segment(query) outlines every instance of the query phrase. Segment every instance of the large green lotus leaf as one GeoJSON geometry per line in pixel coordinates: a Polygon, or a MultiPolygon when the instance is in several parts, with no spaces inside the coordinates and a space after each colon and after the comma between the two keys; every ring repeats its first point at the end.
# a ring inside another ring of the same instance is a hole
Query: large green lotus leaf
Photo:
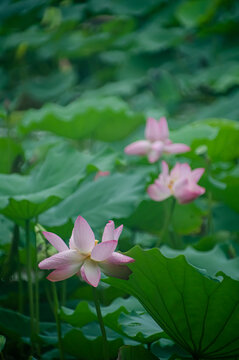
{"type": "Polygon", "coordinates": [[[239,204],[238,200],[239,196],[239,167],[238,165],[227,171],[221,172],[215,177],[209,177],[206,183],[206,188],[211,191],[214,199],[219,200],[227,205],[235,211],[239,212],[239,204]]]}
{"type": "Polygon", "coordinates": [[[144,194],[145,178],[145,173],[136,174],[113,174],[106,177],[102,177],[95,181],[85,182],[80,185],[77,191],[55,207],[49,210],[41,216],[40,221],[43,225],[53,227],[65,224],[69,218],[74,221],[79,214],[85,217],[92,227],[97,228],[103,227],[107,221],[113,218],[117,219],[128,215],[133,212],[140,198],[144,194]]]}
{"type": "Polygon", "coordinates": [[[224,204],[218,203],[213,209],[213,223],[216,231],[222,230],[226,230],[232,232],[234,232],[239,231],[239,214],[231,209],[227,206],[224,204]]]}
{"type": "Polygon", "coordinates": [[[199,251],[191,247],[188,247],[184,250],[178,250],[172,249],[166,246],[161,246],[160,250],[165,257],[173,258],[179,255],[184,255],[187,261],[194,266],[201,269],[206,271],[209,276],[215,276],[219,271],[223,271],[226,275],[236,280],[239,280],[239,256],[233,259],[229,259],[223,250],[222,246],[218,245],[209,251],[199,251]]]}
{"type": "Polygon", "coordinates": [[[178,130],[173,132],[171,137],[174,141],[186,143],[192,147],[192,150],[194,150],[200,146],[206,146],[209,157],[213,160],[229,161],[238,158],[239,154],[239,150],[238,146],[239,140],[239,126],[238,122],[229,120],[221,119],[210,119],[206,120],[194,122],[178,130]]]}
{"type": "Polygon", "coordinates": [[[153,343],[151,347],[151,351],[161,360],[171,360],[188,359],[192,359],[190,355],[184,351],[181,347],[176,344],[170,339],[161,338],[156,342],[153,343]]]}
{"type": "MultiPolygon", "coordinates": [[[[156,202],[152,200],[143,200],[139,205],[133,214],[129,218],[122,220],[126,225],[132,228],[137,230],[141,230],[155,234],[160,234],[161,230],[162,230],[166,215],[171,207],[171,203],[172,199],[167,200],[162,202],[156,202]]],[[[181,205],[177,203],[173,214],[172,223],[174,230],[179,234],[186,235],[195,232],[193,233],[199,232],[202,225],[203,219],[203,211],[196,206],[195,203],[185,204],[187,205],[181,205]]]]}
{"type": "Polygon", "coordinates": [[[135,296],[158,324],[172,339],[196,359],[211,359],[228,358],[239,356],[239,340],[238,327],[239,309],[238,304],[239,282],[228,277],[222,273],[223,279],[212,279],[204,275],[196,268],[188,264],[183,255],[171,259],[164,257],[158,249],[144,251],[138,247],[129,250],[128,255],[134,258],[135,262],[129,265],[132,273],[127,281],[113,278],[107,279],[105,281],[135,296]]]}
{"type": "Polygon", "coordinates": [[[198,71],[197,75],[192,79],[194,86],[206,86],[210,88],[216,92],[220,93],[224,92],[228,90],[239,83],[239,67],[237,61],[231,61],[229,62],[221,63],[221,62],[214,65],[210,67],[206,70],[205,69],[198,71]]]}
{"type": "Polygon", "coordinates": [[[52,132],[62,136],[75,139],[92,138],[99,140],[111,142],[124,138],[140,124],[144,122],[144,116],[134,113],[130,110],[127,104],[116,98],[111,97],[107,98],[87,98],[78,100],[65,107],[54,104],[48,104],[38,110],[28,110],[25,114],[19,127],[23,133],[27,133],[33,130],[44,130],[52,132]]]}
{"type": "MultiPolygon", "coordinates": [[[[68,325],[62,325],[62,333],[64,334],[63,338],[64,350],[70,354],[77,356],[84,360],[92,359],[97,360],[101,360],[102,346],[103,346],[101,334],[98,323],[92,323],[92,325],[81,329],[74,330],[68,325]]],[[[21,338],[24,342],[29,343],[30,339],[30,318],[21,314],[8,309],[0,308],[0,329],[1,333],[11,338],[21,338]]],[[[45,345],[57,345],[57,335],[55,323],[40,323],[40,332],[39,336],[45,345]]],[[[124,344],[122,340],[118,338],[117,334],[109,329],[107,329],[108,342],[111,356],[114,357],[117,353],[117,349],[124,344]]]]}
{"type": "Polygon", "coordinates": [[[239,97],[239,93],[237,90],[236,92],[232,92],[232,93],[225,96],[216,97],[216,99],[208,104],[200,104],[199,108],[198,109],[192,117],[192,120],[200,120],[212,118],[226,118],[230,119],[237,120],[239,115],[239,109],[235,105],[238,101],[239,97]]]}
{"type": "Polygon", "coordinates": [[[0,175],[0,209],[3,214],[13,219],[28,219],[38,215],[68,196],[72,193],[76,187],[78,182],[86,175],[86,168],[88,164],[94,163],[93,156],[88,153],[81,153],[72,148],[65,146],[57,146],[50,150],[44,162],[35,167],[29,175],[22,176],[17,174],[5,175],[0,175]]]}
{"type": "Polygon", "coordinates": [[[14,162],[23,155],[23,151],[21,145],[17,143],[10,138],[0,138],[0,153],[5,155],[1,157],[0,164],[0,173],[7,173],[14,172],[14,165],[18,165],[14,162]]]}
{"type": "MultiPolygon", "coordinates": [[[[142,15],[147,13],[152,9],[155,4],[154,0],[150,0],[146,2],[142,0],[137,1],[131,0],[117,0],[113,2],[109,0],[100,1],[92,0],[89,3],[90,8],[93,12],[100,13],[106,11],[114,14],[118,14],[123,15],[121,14],[134,15],[142,15]]],[[[159,3],[163,1],[161,0],[157,2],[159,3]]]]}
{"type": "MultiPolygon", "coordinates": [[[[73,329],[66,334],[63,339],[63,346],[65,351],[70,354],[74,356],[78,359],[86,360],[90,359],[95,360],[102,360],[103,342],[98,323],[94,323],[87,329],[73,329]]],[[[118,348],[123,345],[122,339],[116,337],[114,332],[107,331],[107,338],[109,349],[110,358],[114,358],[117,356],[118,348]]]]}
{"type": "MultiPolygon", "coordinates": [[[[127,299],[117,298],[111,305],[101,308],[102,313],[105,325],[123,337],[129,338],[138,342],[145,343],[151,343],[157,340],[163,336],[163,331],[145,311],[135,298],[131,297],[127,299]]],[[[61,319],[65,322],[75,327],[82,327],[92,322],[97,321],[96,309],[83,300],[77,306],[75,310],[64,307],[61,308],[61,319]]]]}
{"type": "Polygon", "coordinates": [[[154,355],[148,350],[147,350],[142,346],[122,346],[119,351],[118,358],[118,360],[157,360],[158,358],[154,355]]]}
{"type": "Polygon", "coordinates": [[[219,4],[218,0],[214,2],[209,2],[206,0],[186,0],[188,1],[183,1],[178,8],[176,12],[176,16],[178,19],[184,26],[189,27],[195,27],[204,23],[205,22],[209,21],[214,15],[215,11],[216,11],[219,4]]]}
{"type": "Polygon", "coordinates": [[[118,321],[121,329],[124,334],[129,337],[139,342],[144,343],[151,343],[155,341],[164,336],[164,332],[157,324],[148,313],[144,313],[134,311],[128,314],[122,312],[119,317],[118,321]]]}
{"type": "Polygon", "coordinates": [[[1,333],[10,337],[30,337],[30,326],[29,317],[25,316],[21,314],[8,309],[0,308],[0,329],[1,333]]]}
{"type": "MultiPolygon", "coordinates": [[[[157,21],[155,22],[151,22],[146,26],[139,31],[135,40],[134,52],[138,53],[145,52],[154,53],[164,49],[174,47],[181,43],[186,35],[185,30],[179,27],[169,28],[163,28],[159,26],[159,22],[157,21]]],[[[163,97],[166,96],[162,94],[163,97]]],[[[176,81],[175,84],[176,86],[176,81]]]]}

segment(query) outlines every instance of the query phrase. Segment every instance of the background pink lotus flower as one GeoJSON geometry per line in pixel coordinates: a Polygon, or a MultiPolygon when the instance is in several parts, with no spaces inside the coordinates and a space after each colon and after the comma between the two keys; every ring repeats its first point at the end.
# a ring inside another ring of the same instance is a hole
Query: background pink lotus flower
{"type": "Polygon", "coordinates": [[[98,171],[95,176],[94,179],[95,180],[96,180],[101,177],[109,176],[110,175],[110,171],[98,171]]]}
{"type": "Polygon", "coordinates": [[[81,275],[82,279],[94,287],[98,286],[101,276],[101,270],[108,275],[126,279],[130,272],[130,271],[125,264],[133,262],[135,260],[130,257],[114,251],[117,245],[119,237],[124,226],[122,225],[115,229],[114,222],[110,221],[105,227],[103,233],[102,242],[98,243],[91,228],[87,222],[83,217],[78,216],[75,222],[69,244],[69,248],[61,238],[55,234],[50,232],[43,232],[43,234],[46,238],[58,251],[58,253],[46,259],[39,263],[39,269],[56,269],[46,277],[51,281],[59,281],[64,280],[76,274],[81,275]]]}
{"type": "Polygon", "coordinates": [[[163,161],[162,164],[162,172],[152,185],[149,186],[147,190],[148,193],[151,198],[156,201],[162,201],[169,197],[173,195],[177,199],[179,203],[184,204],[192,201],[199,196],[205,193],[205,188],[201,187],[197,183],[203,174],[205,170],[204,168],[198,168],[192,171],[190,167],[187,163],[177,163],[170,173],[168,167],[167,163],[163,161]]]}
{"type": "Polygon", "coordinates": [[[160,158],[162,154],[167,153],[175,154],[182,153],[190,151],[190,147],[184,144],[178,143],[173,144],[169,137],[169,131],[167,121],[165,117],[161,117],[159,121],[158,121],[153,118],[148,118],[145,130],[145,136],[146,140],[140,140],[132,143],[125,148],[125,153],[129,155],[147,155],[150,163],[154,163],[160,158]]]}

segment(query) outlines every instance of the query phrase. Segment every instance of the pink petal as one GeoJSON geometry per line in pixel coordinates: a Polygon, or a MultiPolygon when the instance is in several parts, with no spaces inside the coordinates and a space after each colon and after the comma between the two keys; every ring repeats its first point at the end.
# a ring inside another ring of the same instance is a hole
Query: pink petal
{"type": "Polygon", "coordinates": [[[164,161],[162,161],[162,173],[164,180],[166,180],[169,174],[169,169],[168,164],[164,161]]]}
{"type": "Polygon", "coordinates": [[[154,118],[148,118],[147,121],[145,131],[145,138],[150,141],[152,142],[156,141],[160,139],[160,135],[158,123],[154,118]]]}
{"type": "Polygon", "coordinates": [[[115,226],[113,221],[111,219],[106,225],[104,229],[103,235],[102,238],[102,242],[112,240],[118,240],[119,237],[123,229],[123,225],[121,225],[117,228],[115,230],[115,226]]]}
{"type": "Polygon", "coordinates": [[[204,168],[198,168],[194,170],[191,173],[191,174],[193,181],[198,182],[199,180],[203,174],[205,170],[204,168]]]}
{"type": "Polygon", "coordinates": [[[148,187],[147,192],[150,198],[154,200],[155,201],[162,201],[164,200],[172,195],[169,188],[165,186],[158,186],[155,184],[153,184],[148,187]]]}
{"type": "Polygon", "coordinates": [[[171,171],[170,176],[175,180],[179,180],[185,178],[185,177],[189,179],[191,176],[191,169],[189,165],[190,164],[184,163],[176,163],[176,164],[172,170],[171,171]]]}
{"type": "Polygon", "coordinates": [[[165,145],[164,150],[165,153],[169,153],[174,154],[184,153],[189,151],[191,150],[190,147],[184,144],[176,143],[177,144],[173,144],[165,145]]]}
{"type": "Polygon", "coordinates": [[[82,217],[78,216],[75,222],[72,234],[70,241],[70,248],[79,250],[81,253],[86,254],[90,253],[93,248],[95,244],[95,237],[93,232],[90,226],[86,220],[82,217]]]}
{"type": "Polygon", "coordinates": [[[91,255],[91,259],[95,261],[103,261],[109,257],[114,251],[117,245],[117,241],[115,240],[108,240],[110,241],[105,241],[98,244],[93,248],[91,255]]]}
{"type": "Polygon", "coordinates": [[[53,233],[44,231],[42,233],[45,237],[51,244],[52,245],[60,252],[64,251],[69,250],[67,246],[63,240],[57,235],[53,233]]]}
{"type": "Polygon", "coordinates": [[[126,147],[124,151],[125,151],[126,154],[131,155],[146,155],[150,149],[150,142],[146,140],[142,140],[134,142],[126,147]]]}
{"type": "Polygon", "coordinates": [[[118,238],[119,238],[121,234],[123,229],[123,225],[120,225],[119,227],[114,230],[114,240],[117,240],[118,242],[118,238]]]}
{"type": "Polygon", "coordinates": [[[112,240],[114,240],[114,236],[115,226],[113,221],[111,219],[106,225],[104,229],[103,235],[102,238],[102,242],[112,240]]]}
{"type": "Polygon", "coordinates": [[[169,133],[167,121],[165,117],[161,117],[159,121],[158,126],[160,136],[159,137],[160,140],[164,140],[168,139],[169,135],[169,133]]]}
{"type": "Polygon", "coordinates": [[[87,259],[84,263],[84,264],[81,269],[81,275],[84,281],[85,281],[94,287],[97,287],[99,283],[101,277],[101,273],[100,269],[98,265],[92,261],[88,260],[87,259]]]}
{"type": "Polygon", "coordinates": [[[80,253],[75,250],[69,250],[68,248],[68,250],[60,252],[42,261],[38,265],[40,269],[54,269],[61,268],[67,265],[76,264],[80,266],[83,263],[84,257],[79,254],[80,253]]]}
{"type": "Polygon", "coordinates": [[[161,141],[157,141],[152,144],[151,147],[150,151],[148,153],[148,159],[150,163],[154,163],[155,162],[159,159],[163,152],[164,146],[162,142],[161,141]]]}
{"type": "Polygon", "coordinates": [[[193,183],[190,183],[190,180],[187,178],[183,178],[185,179],[181,179],[175,183],[174,188],[174,194],[177,199],[178,199],[179,203],[184,204],[192,201],[196,198],[201,195],[205,192],[205,189],[193,183]]]}
{"type": "Polygon", "coordinates": [[[110,175],[110,172],[108,171],[98,171],[95,176],[94,180],[96,180],[101,177],[104,177],[110,175]]]}
{"type": "Polygon", "coordinates": [[[119,265],[122,264],[131,263],[135,261],[134,259],[128,256],[122,254],[118,252],[113,252],[111,256],[106,259],[108,260],[104,261],[111,264],[119,265]]]}
{"type": "Polygon", "coordinates": [[[80,267],[75,265],[69,265],[71,266],[66,266],[66,267],[55,270],[48,275],[47,278],[49,280],[53,282],[64,280],[74,275],[79,271],[80,267]]]}
{"type": "Polygon", "coordinates": [[[188,191],[183,194],[179,195],[178,198],[179,203],[184,204],[188,203],[192,201],[198,197],[205,193],[205,188],[201,187],[197,185],[193,188],[189,188],[188,191]]]}
{"type": "Polygon", "coordinates": [[[180,178],[181,174],[181,163],[176,163],[176,164],[173,168],[170,173],[170,175],[173,179],[177,179],[180,178]]]}

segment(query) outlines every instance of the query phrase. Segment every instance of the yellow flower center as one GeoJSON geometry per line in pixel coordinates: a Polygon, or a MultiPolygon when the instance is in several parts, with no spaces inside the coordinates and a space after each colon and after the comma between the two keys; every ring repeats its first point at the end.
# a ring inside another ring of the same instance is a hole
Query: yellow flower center
{"type": "Polygon", "coordinates": [[[174,180],[170,180],[169,185],[168,183],[168,187],[172,193],[173,190],[174,180]]]}

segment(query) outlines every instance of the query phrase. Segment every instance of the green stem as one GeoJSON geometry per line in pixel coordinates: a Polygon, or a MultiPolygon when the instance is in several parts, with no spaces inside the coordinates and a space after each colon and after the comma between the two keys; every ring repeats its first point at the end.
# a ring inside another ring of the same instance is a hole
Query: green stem
{"type": "Polygon", "coordinates": [[[50,291],[48,287],[48,283],[45,283],[45,292],[47,299],[47,300],[49,304],[50,308],[54,315],[55,317],[54,304],[51,297],[52,297],[50,291]]]}
{"type": "Polygon", "coordinates": [[[33,347],[35,335],[34,313],[33,291],[32,282],[32,261],[31,254],[30,235],[30,221],[26,219],[25,224],[26,242],[27,262],[27,268],[28,286],[29,306],[30,314],[30,318],[31,338],[31,343],[33,349],[33,347]]]}
{"type": "Polygon", "coordinates": [[[61,305],[64,306],[66,302],[66,281],[64,281],[62,282],[61,291],[61,305]]]}
{"type": "Polygon", "coordinates": [[[61,328],[61,324],[59,314],[59,303],[58,298],[57,291],[55,283],[52,283],[53,295],[54,305],[54,309],[56,324],[57,328],[58,340],[59,349],[60,357],[61,360],[64,360],[64,354],[62,341],[61,328]]]}
{"type": "Polygon", "coordinates": [[[100,307],[100,303],[98,295],[97,290],[96,288],[92,287],[93,291],[93,297],[97,314],[99,323],[101,330],[103,341],[103,350],[104,360],[109,360],[109,351],[107,339],[106,333],[105,329],[102,315],[100,307]]]}
{"type": "Polygon", "coordinates": [[[208,189],[208,234],[213,234],[213,221],[212,206],[213,208],[212,201],[212,194],[208,189]]]}
{"type": "Polygon", "coordinates": [[[17,247],[17,265],[18,283],[18,311],[21,313],[23,313],[23,283],[22,278],[21,265],[19,252],[20,240],[20,236],[19,227],[20,226],[16,225],[16,229],[17,247]]]}
{"type": "Polygon", "coordinates": [[[158,162],[156,162],[155,166],[156,164],[156,172],[157,174],[161,173],[161,164],[158,162]]]}
{"type": "Polygon", "coordinates": [[[165,219],[163,227],[161,231],[161,233],[157,243],[156,244],[157,247],[159,247],[162,242],[163,244],[163,240],[164,241],[167,234],[169,230],[169,225],[172,218],[176,203],[176,199],[174,198],[172,198],[171,206],[170,207],[166,216],[165,215],[165,219]]]}
{"type": "MultiPolygon", "coordinates": [[[[35,310],[36,328],[36,332],[38,335],[39,331],[40,316],[39,307],[39,281],[38,272],[37,255],[37,233],[35,233],[35,262],[34,266],[35,274],[35,310]]],[[[35,221],[36,225],[38,219],[36,217],[35,221]]]]}

